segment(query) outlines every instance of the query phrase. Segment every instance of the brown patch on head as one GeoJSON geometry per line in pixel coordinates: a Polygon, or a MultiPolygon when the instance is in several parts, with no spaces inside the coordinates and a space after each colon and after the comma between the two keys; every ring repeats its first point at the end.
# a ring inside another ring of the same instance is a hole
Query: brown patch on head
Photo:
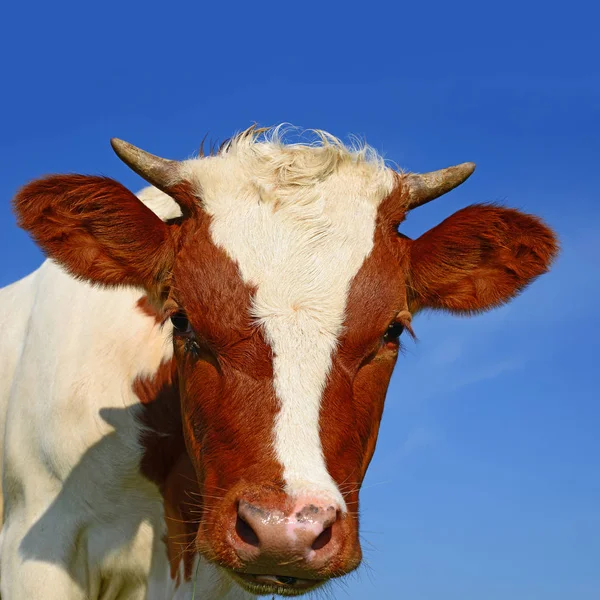
{"type": "MultiPolygon", "coordinates": [[[[272,354],[260,331],[252,322],[250,307],[254,291],[243,283],[236,264],[212,242],[209,231],[209,218],[201,209],[179,222],[177,241],[177,259],[169,280],[169,297],[159,312],[147,298],[141,298],[136,307],[157,322],[178,311],[187,315],[194,332],[193,338],[174,335],[174,357],[153,376],[136,380],[134,388],[144,408],[141,419],[147,428],[141,441],[146,449],[141,470],[159,486],[164,497],[169,535],[167,542],[173,573],[179,568],[180,543],[175,541],[178,535],[188,543],[198,536],[193,548],[200,547],[206,556],[232,562],[231,550],[225,542],[225,534],[236,507],[237,495],[252,489],[259,490],[264,502],[265,489],[273,489],[273,500],[281,499],[283,484],[281,467],[276,461],[271,448],[273,423],[278,407],[273,388],[272,354]],[[186,490],[185,480],[189,478],[191,464],[195,479],[186,490]],[[189,505],[194,505],[193,519],[189,518],[189,505]],[[200,489],[202,497],[193,495],[200,489]]],[[[181,196],[192,193],[186,185],[180,185],[174,197],[181,204],[190,205],[192,199],[181,196]]],[[[186,573],[193,558],[193,549],[184,560],[186,573]]]]}
{"type": "Polygon", "coordinates": [[[399,237],[396,229],[398,221],[404,217],[401,188],[396,188],[380,206],[372,251],[353,280],[348,295],[344,328],[333,363],[327,386],[322,399],[320,427],[322,444],[328,470],[339,486],[351,513],[355,515],[358,509],[358,492],[375,448],[386,393],[397,355],[397,346],[384,344],[382,339],[389,326],[407,306],[406,277],[408,262],[408,242],[399,237]]]}
{"type": "Polygon", "coordinates": [[[244,489],[251,485],[283,487],[282,469],[275,459],[272,448],[272,432],[278,405],[273,387],[272,353],[260,329],[253,324],[250,309],[254,290],[244,284],[236,264],[212,242],[209,231],[209,217],[201,212],[183,226],[185,231],[173,274],[173,286],[168,303],[170,312],[184,311],[193,329],[193,353],[188,338],[175,336],[174,345],[180,380],[184,435],[188,451],[199,478],[205,498],[206,517],[201,524],[198,543],[208,555],[215,554],[221,558],[227,550],[226,545],[220,548],[216,540],[224,540],[229,521],[223,521],[220,516],[235,508],[235,494],[223,498],[225,490],[244,489]]]}

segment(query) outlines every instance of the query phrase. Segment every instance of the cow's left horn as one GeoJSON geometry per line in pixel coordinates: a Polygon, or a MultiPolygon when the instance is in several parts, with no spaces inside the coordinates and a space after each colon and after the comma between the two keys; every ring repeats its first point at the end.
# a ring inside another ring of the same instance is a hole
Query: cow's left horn
{"type": "Polygon", "coordinates": [[[423,174],[409,174],[404,177],[404,183],[408,186],[409,194],[407,210],[409,210],[420,206],[450,191],[462,183],[472,174],[475,169],[475,164],[471,162],[462,163],[462,164],[423,174]]]}
{"type": "Polygon", "coordinates": [[[135,172],[146,180],[160,189],[164,190],[176,179],[177,167],[177,161],[161,158],[145,151],[127,142],[116,138],[111,138],[111,144],[112,148],[120,159],[135,172]]]}

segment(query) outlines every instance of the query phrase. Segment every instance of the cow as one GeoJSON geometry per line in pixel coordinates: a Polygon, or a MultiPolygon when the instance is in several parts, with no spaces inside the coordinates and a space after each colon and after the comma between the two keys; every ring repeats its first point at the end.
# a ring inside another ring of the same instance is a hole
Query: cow
{"type": "Polygon", "coordinates": [[[17,192],[13,205],[18,221],[48,257],[37,271],[0,291],[0,395],[2,422],[4,520],[1,534],[0,585],[3,600],[85,600],[246,599],[265,594],[301,595],[357,568],[361,560],[358,514],[359,491],[375,449],[386,392],[404,332],[413,336],[412,317],[426,308],[468,316],[504,304],[549,267],[558,250],[555,234],[537,217],[497,205],[475,204],[462,209],[414,240],[397,231],[408,212],[452,190],[473,174],[471,162],[421,175],[392,169],[368,146],[349,147],[323,131],[314,143],[291,143],[279,130],[251,128],[231,138],[217,151],[181,161],[160,158],[116,138],[111,141],[117,156],[151,185],[137,196],[110,177],[56,174],[29,183],[17,192]]]}

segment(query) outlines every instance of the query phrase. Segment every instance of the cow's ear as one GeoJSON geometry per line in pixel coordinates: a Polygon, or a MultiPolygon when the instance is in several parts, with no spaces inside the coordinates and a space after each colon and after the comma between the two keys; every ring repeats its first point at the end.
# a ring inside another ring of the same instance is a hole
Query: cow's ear
{"type": "Polygon", "coordinates": [[[547,271],[558,250],[556,235],[536,217],[515,210],[489,205],[472,205],[455,213],[440,224],[425,233],[411,244],[410,298],[411,310],[416,311],[425,308],[441,309],[466,314],[487,310],[507,302],[538,276],[547,271]]]}
{"type": "Polygon", "coordinates": [[[174,254],[174,245],[169,227],[124,186],[109,178],[78,175],[54,175],[30,183],[22,188],[15,197],[14,206],[19,225],[28,232],[47,255],[77,277],[106,286],[127,285],[141,286],[152,290],[171,268],[174,254]]]}

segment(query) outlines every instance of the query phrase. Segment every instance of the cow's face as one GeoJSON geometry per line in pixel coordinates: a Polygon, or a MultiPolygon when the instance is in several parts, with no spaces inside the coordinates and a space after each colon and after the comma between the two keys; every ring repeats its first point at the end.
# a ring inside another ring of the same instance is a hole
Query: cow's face
{"type": "Polygon", "coordinates": [[[283,146],[275,142],[259,142],[251,131],[235,139],[220,155],[178,163],[155,158],[120,142],[115,148],[128,164],[170,195],[182,208],[182,217],[165,224],[116,182],[97,178],[54,178],[31,184],[18,195],[16,206],[23,226],[32,232],[40,245],[75,274],[108,285],[127,283],[144,286],[166,321],[170,318],[179,380],[184,435],[202,493],[202,517],[195,543],[203,554],[226,569],[244,587],[258,593],[298,594],[357,567],[361,556],[358,534],[358,492],[375,448],[384,399],[404,329],[411,332],[411,316],[424,307],[467,313],[486,309],[506,301],[547,268],[556,248],[552,233],[535,218],[507,209],[478,205],[463,209],[413,242],[396,231],[408,210],[456,186],[472,172],[470,164],[426,176],[402,175],[330,141],[321,147],[283,146]]]}
{"type": "Polygon", "coordinates": [[[205,496],[206,517],[197,538],[201,549],[236,571],[298,578],[308,585],[354,568],[361,558],[358,537],[358,491],[374,449],[387,386],[396,359],[401,331],[411,323],[406,290],[408,242],[398,236],[391,222],[400,201],[395,173],[372,164],[338,164],[335,173],[320,175],[331,158],[323,149],[320,158],[312,148],[293,149],[279,168],[260,173],[261,164],[246,155],[252,147],[232,148],[227,154],[181,165],[182,176],[194,203],[202,207],[183,226],[166,309],[172,316],[176,357],[179,368],[185,435],[205,496]],[[307,153],[315,162],[310,180],[293,185],[282,171],[301,161],[306,170],[307,153]]]}

